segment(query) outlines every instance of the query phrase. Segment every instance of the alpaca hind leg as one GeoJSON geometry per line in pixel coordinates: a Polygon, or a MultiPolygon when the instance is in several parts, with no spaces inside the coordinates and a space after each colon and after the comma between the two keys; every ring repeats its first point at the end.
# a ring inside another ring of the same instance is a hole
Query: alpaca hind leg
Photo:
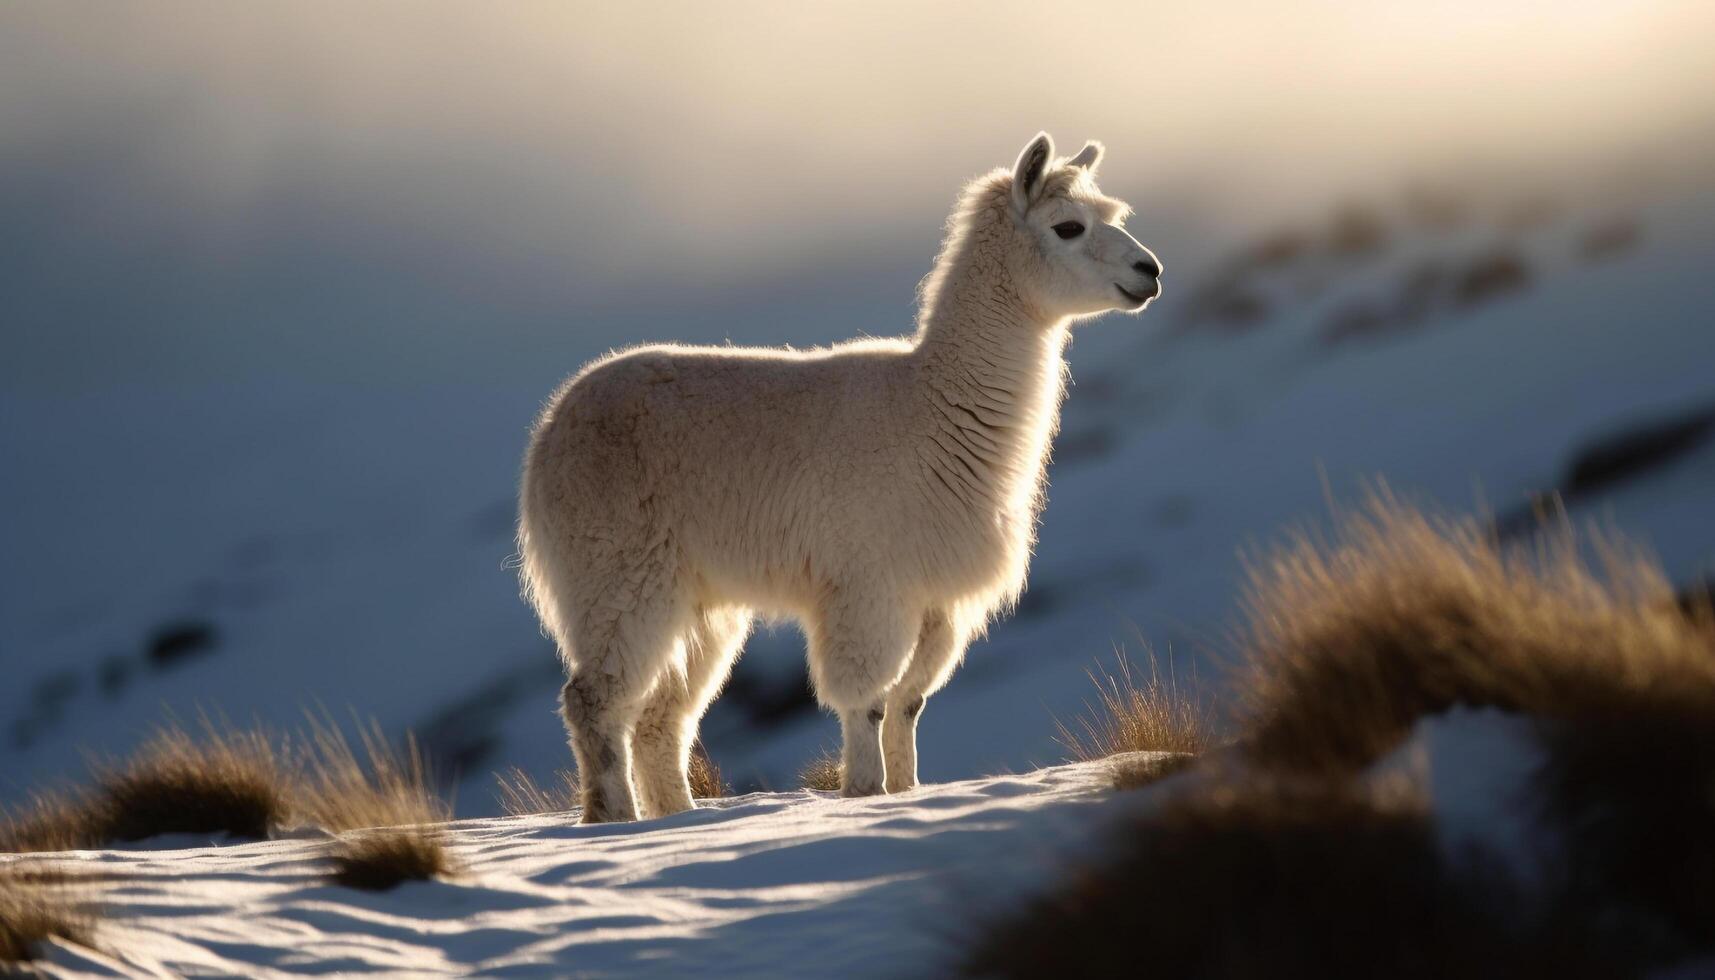
{"type": "Polygon", "coordinates": [[[581,781],[582,823],[636,820],[637,812],[632,783],[632,729],[652,688],[669,667],[677,624],[674,605],[665,590],[646,590],[629,595],[627,608],[605,603],[596,607],[600,615],[584,617],[572,644],[576,657],[562,692],[562,707],[581,781]]]}
{"type": "Polygon", "coordinates": [[[637,788],[645,817],[655,818],[687,810],[694,806],[687,776],[689,756],[699,720],[727,678],[752,623],[748,611],[736,609],[699,610],[684,640],[684,668],[665,670],[645,704],[636,725],[633,741],[637,788]]]}
{"type": "Polygon", "coordinates": [[[943,612],[936,610],[924,615],[916,647],[903,675],[888,693],[881,739],[886,771],[885,789],[889,793],[903,792],[917,785],[917,762],[916,735],[918,719],[929,694],[942,687],[964,653],[966,639],[943,612]]]}
{"type": "Polygon", "coordinates": [[[841,792],[845,796],[875,795],[884,791],[885,769],[880,740],[887,691],[895,684],[911,651],[916,624],[900,609],[889,604],[867,606],[855,603],[834,603],[820,611],[810,630],[810,672],[820,701],[838,713],[843,738],[841,792]]]}

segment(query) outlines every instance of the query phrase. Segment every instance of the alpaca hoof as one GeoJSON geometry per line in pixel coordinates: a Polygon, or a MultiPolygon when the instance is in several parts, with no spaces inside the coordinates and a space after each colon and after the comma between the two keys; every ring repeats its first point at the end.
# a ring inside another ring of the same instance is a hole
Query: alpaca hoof
{"type": "Polygon", "coordinates": [[[697,808],[693,802],[682,805],[676,804],[653,809],[647,809],[644,815],[646,819],[657,819],[671,816],[697,808]]]}
{"type": "Polygon", "coordinates": [[[585,799],[579,821],[579,825],[621,822],[629,822],[637,820],[638,816],[634,808],[628,809],[608,805],[604,799],[597,796],[585,799]]]}

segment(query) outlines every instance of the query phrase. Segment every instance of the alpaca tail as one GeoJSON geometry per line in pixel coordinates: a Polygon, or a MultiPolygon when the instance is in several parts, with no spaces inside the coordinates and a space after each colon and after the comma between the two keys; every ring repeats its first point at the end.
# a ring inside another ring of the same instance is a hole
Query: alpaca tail
{"type": "Polygon", "coordinates": [[[537,508],[531,505],[528,475],[521,498],[517,535],[517,554],[521,595],[536,613],[543,634],[557,643],[563,658],[570,658],[568,624],[561,621],[570,570],[563,557],[555,552],[552,535],[543,527],[537,508]]]}

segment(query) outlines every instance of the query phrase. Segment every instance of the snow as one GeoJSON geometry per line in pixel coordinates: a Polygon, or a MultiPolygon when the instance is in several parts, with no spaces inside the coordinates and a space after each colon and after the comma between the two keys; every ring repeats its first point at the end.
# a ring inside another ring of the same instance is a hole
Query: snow
{"type": "MultiPolygon", "coordinates": [[[[186,718],[205,708],[290,729],[316,704],[375,718],[392,734],[415,728],[452,770],[460,815],[494,813],[491,771],[518,766],[544,780],[571,761],[555,711],[560,667],[517,594],[510,526],[519,453],[537,405],[563,375],[613,344],[660,338],[809,343],[906,329],[913,268],[891,284],[843,285],[835,303],[811,288],[646,322],[642,312],[583,320],[550,347],[537,343],[515,357],[479,330],[448,337],[434,382],[384,372],[352,382],[285,374],[196,383],[142,381],[87,390],[25,386],[0,390],[0,647],[9,673],[0,698],[0,804],[80,770],[84,751],[124,754],[169,710],[186,718]],[[143,653],[154,631],[181,620],[213,628],[217,643],[207,655],[156,666],[143,653]]],[[[1133,224],[1170,264],[1165,298],[1140,319],[1110,317],[1077,329],[1063,431],[1028,592],[1018,615],[996,624],[922,718],[920,771],[933,781],[1059,762],[1053,722],[1075,717],[1093,693],[1084,672],[1124,645],[1135,660],[1146,644],[1183,679],[1218,684],[1243,572],[1241,555],[1356,499],[1365,479],[1382,477],[1408,497],[1459,512],[1509,508],[1560,480],[1570,454],[1613,427],[1715,401],[1711,204],[1707,182],[1670,184],[1625,199],[1597,195],[1528,231],[1473,225],[1443,236],[1418,235],[1390,215],[1394,247],[1361,262],[1271,283],[1271,320],[1241,335],[1177,333],[1191,282],[1227,243],[1152,235],[1146,212],[1133,224]],[[1532,285],[1381,341],[1326,348],[1317,340],[1329,314],[1352,298],[1383,293],[1417,262],[1499,244],[1514,246],[1532,264],[1532,285]],[[1621,209],[1642,229],[1631,249],[1593,263],[1576,252],[1577,233],[1621,209]]],[[[1574,517],[1605,519],[1656,548],[1677,581],[1715,562],[1715,526],[1708,511],[1715,445],[1578,502],[1574,517]]],[[[834,721],[808,706],[779,718],[755,719],[730,696],[716,702],[701,731],[713,758],[741,789],[792,786],[797,769],[838,738],[834,721]]],[[[802,644],[790,627],[753,636],[734,680],[801,695],[802,644]]]]}
{"type": "Polygon", "coordinates": [[[1087,763],[930,786],[891,796],[851,799],[813,791],[756,793],[710,802],[675,817],[633,824],[575,826],[575,813],[455,821],[447,829],[461,874],[375,894],[326,883],[317,836],[220,846],[188,846],[177,840],[142,850],[89,851],[69,855],[76,873],[91,874],[95,896],[106,910],[92,951],[57,941],[40,968],[46,976],[279,975],[340,972],[401,975],[942,976],[984,913],[1047,883],[1100,838],[1106,822],[1148,800],[1150,793],[1114,794],[1104,763],[1087,763]]]}
{"type": "MultiPolygon", "coordinates": [[[[216,844],[179,835],[124,849],[0,857],[1,861],[65,864],[103,911],[91,947],[51,941],[38,968],[48,977],[349,974],[528,976],[935,977],[948,975],[984,926],[1103,855],[1162,801],[1199,792],[1211,779],[1246,779],[1245,771],[1217,759],[1138,790],[1118,793],[1111,786],[1112,764],[1143,761],[1139,755],[924,786],[903,794],[852,799],[818,791],[760,792],[711,801],[671,818],[626,824],[577,826],[577,812],[458,820],[444,828],[458,873],[381,892],[356,890],[326,881],[325,833],[305,828],[272,841],[216,844]]],[[[1542,755],[1529,720],[1489,710],[1459,710],[1420,720],[1408,742],[1370,768],[1372,782],[1411,778],[1423,788],[1447,855],[1493,854],[1528,881],[1556,859],[1533,821],[1529,792],[1542,755]]]]}

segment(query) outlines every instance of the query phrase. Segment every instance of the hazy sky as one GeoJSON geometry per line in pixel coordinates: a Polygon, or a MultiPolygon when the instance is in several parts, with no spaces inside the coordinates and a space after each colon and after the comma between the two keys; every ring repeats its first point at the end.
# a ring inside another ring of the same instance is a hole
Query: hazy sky
{"type": "Polygon", "coordinates": [[[1049,128],[1071,153],[1086,136],[1109,143],[1103,186],[1133,201],[1145,242],[1153,221],[1205,223],[1420,172],[1608,149],[1708,129],[1715,72],[1707,2],[922,4],[218,3],[81,3],[53,0],[0,10],[0,287],[16,344],[0,380],[19,385],[279,369],[312,370],[329,343],[359,361],[382,357],[414,323],[427,344],[531,335],[568,318],[703,314],[719,325],[737,315],[747,290],[891,292],[883,309],[909,316],[909,285],[923,273],[959,181],[1009,159],[1037,128],[1049,128]]]}

